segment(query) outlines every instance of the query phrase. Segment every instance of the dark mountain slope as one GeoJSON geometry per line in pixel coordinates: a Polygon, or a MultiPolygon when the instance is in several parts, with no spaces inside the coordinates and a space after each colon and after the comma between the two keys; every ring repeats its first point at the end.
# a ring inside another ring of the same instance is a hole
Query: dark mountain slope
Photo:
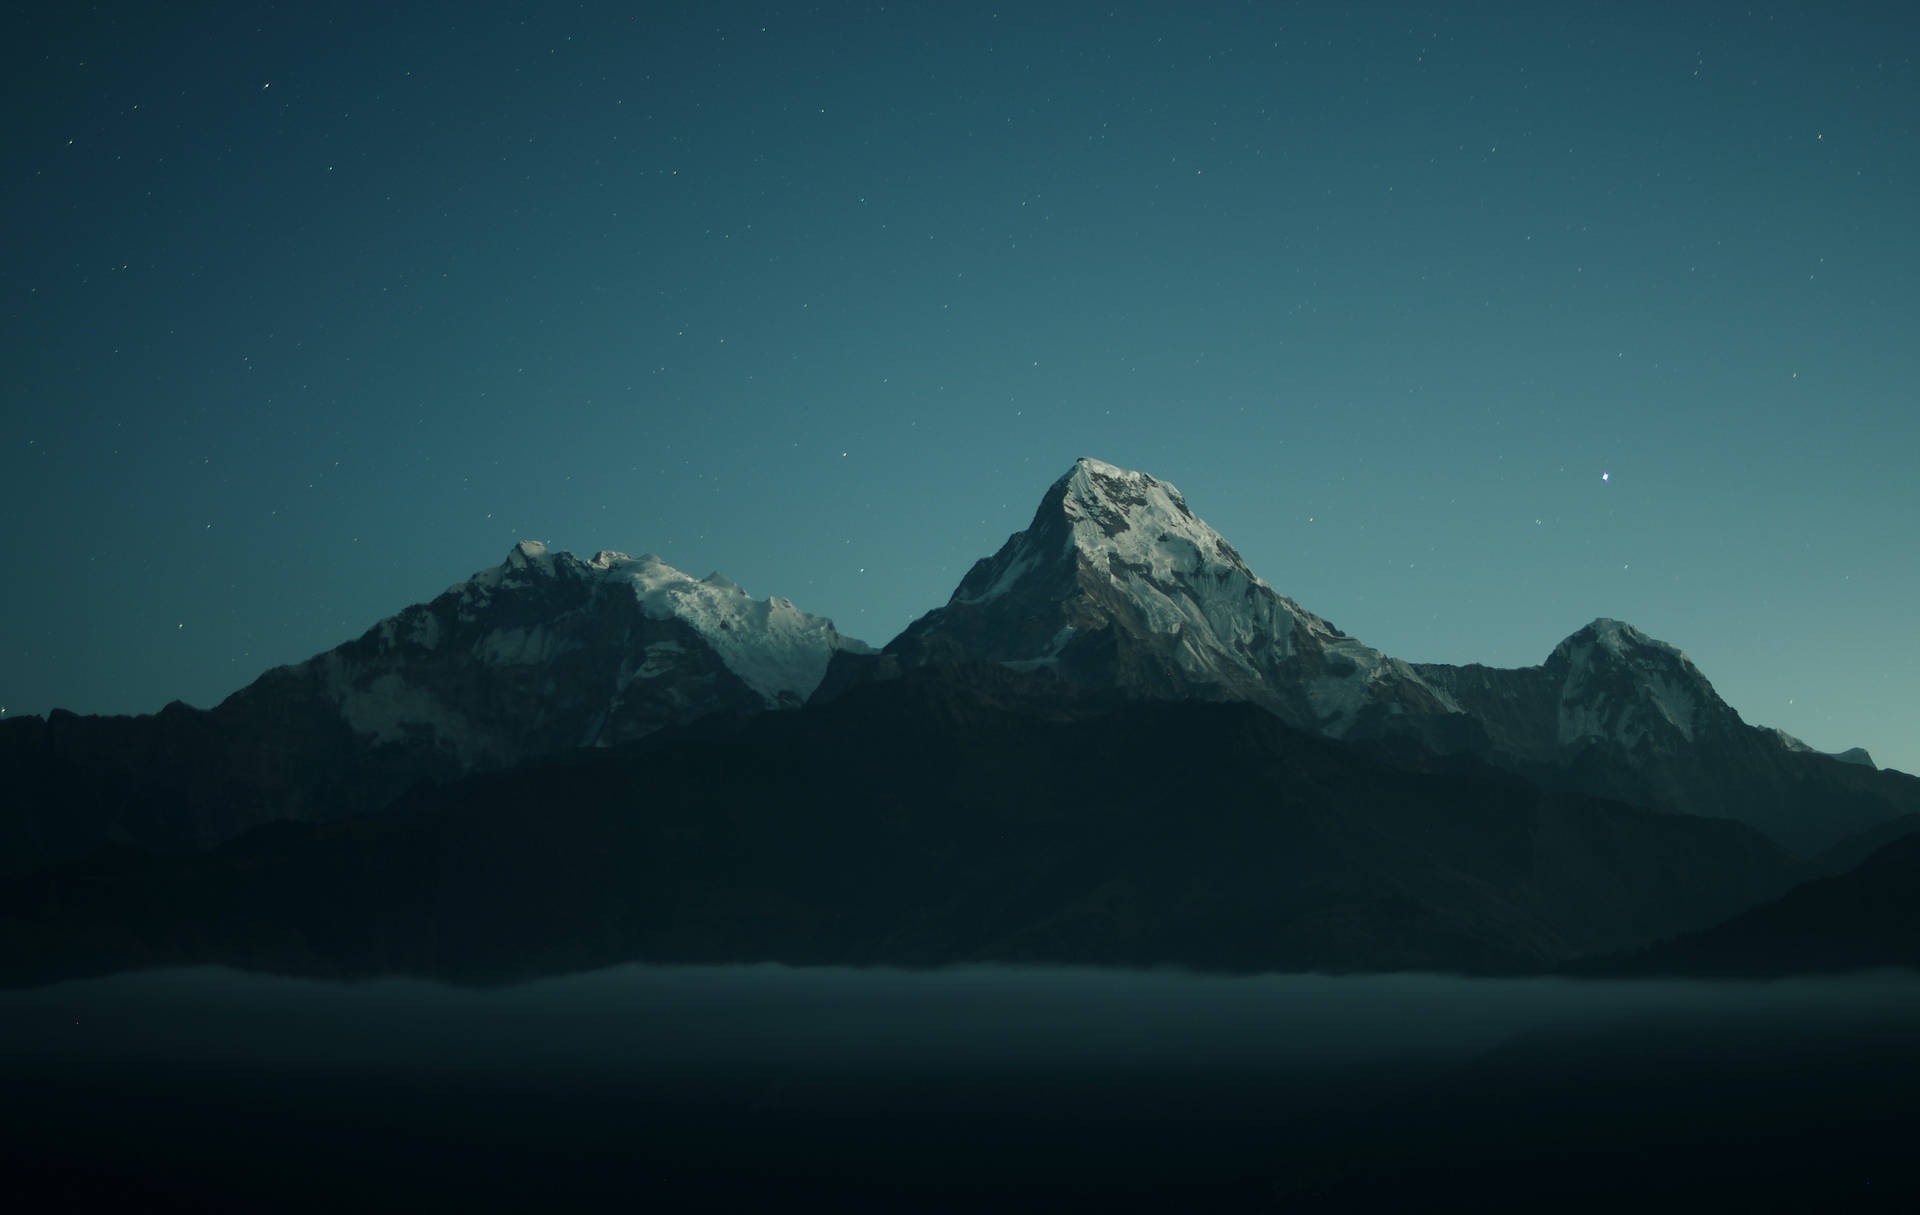
{"type": "Polygon", "coordinates": [[[985,665],[929,668],[853,689],[833,703],[722,726],[717,719],[630,745],[416,791],[378,820],[267,826],[202,855],[166,858],[122,849],[12,883],[0,901],[0,967],[12,983],[147,964],[213,962],[317,974],[413,973],[482,981],[589,967],[623,960],[929,964],[986,960],[1254,969],[1522,971],[1704,925],[1785,888],[1792,866],[1764,836],[1731,822],[1662,814],[1535,787],[1485,768],[1420,774],[1294,729],[1250,704],[1134,703],[1070,692],[1057,681],[985,665]]]}
{"type": "Polygon", "coordinates": [[[1884,967],[1920,968],[1920,833],[1896,838],[1849,872],[1802,883],[1778,898],[1738,914],[1728,921],[1631,954],[1603,958],[1578,969],[1590,973],[1619,974],[1767,977],[1815,973],[1836,973],[1884,967]]]}

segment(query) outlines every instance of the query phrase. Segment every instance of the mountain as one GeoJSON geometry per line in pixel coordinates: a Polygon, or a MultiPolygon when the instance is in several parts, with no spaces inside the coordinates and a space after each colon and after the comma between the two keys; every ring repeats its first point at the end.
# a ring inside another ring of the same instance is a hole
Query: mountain
{"type": "Polygon", "coordinates": [[[1586,973],[1652,975],[1681,974],[1769,978],[1797,974],[1852,971],[1890,967],[1920,968],[1920,836],[1909,822],[1908,830],[1847,872],[1806,882],[1774,899],[1733,916],[1728,921],[1637,951],[1596,960],[1579,968],[1586,973]]]}
{"type": "Polygon", "coordinates": [[[149,718],[27,718],[0,723],[0,776],[13,800],[0,810],[0,968],[24,975],[165,962],[214,961],[325,973],[419,972],[462,977],[508,976],[629,960],[937,963],[976,960],[1188,965],[1205,968],[1535,970],[1705,927],[1875,846],[1920,810],[1920,782],[1744,723],[1681,651],[1616,620],[1594,620],[1532,668],[1412,664],[1365,645],[1272,588],[1163,481],[1085,459],[1048,489],[1030,526],[972,569],[950,598],[876,653],[781,599],[758,601],[719,575],[697,581],[651,556],[578,558],[526,541],[502,563],[308,661],[269,672],[210,711],[174,705],[149,718]]]}
{"type": "Polygon", "coordinates": [[[817,687],[834,651],[866,652],[866,644],[841,637],[828,620],[801,611],[786,599],[756,600],[719,573],[697,581],[649,553],[638,558],[603,550],[587,561],[531,541],[517,544],[504,563],[374,626],[363,637],[296,666],[277,669],[232,698],[239,710],[290,698],[319,700],[359,737],[429,751],[460,771],[506,767],[535,755],[622,742],[711,713],[749,714],[769,709],[798,708],[817,687]]]}
{"type": "Polygon", "coordinates": [[[1799,752],[1826,754],[1839,761],[1872,768],[1878,767],[1867,750],[1861,747],[1853,747],[1840,752],[1820,753],[1803,741],[1776,728],[1769,729],[1787,749],[1799,752]]]}
{"type": "Polygon", "coordinates": [[[0,886],[0,978],[16,983],[144,965],[215,963],[328,976],[408,972],[466,981],[498,981],[626,961],[932,965],[981,961],[1182,966],[1213,970],[1532,970],[1713,922],[1787,887],[1795,867],[1767,838],[1736,823],[1665,814],[1540,787],[1464,758],[1447,774],[1403,769],[1351,745],[1297,730],[1253,704],[1137,701],[979,663],[923,666],[804,710],[730,721],[712,717],[617,748],[573,752],[503,772],[415,790],[380,816],[326,824],[272,823],[204,853],[169,857],[120,848],[0,886]]]}
{"type": "Polygon", "coordinates": [[[1888,820],[1920,811],[1920,779],[1875,768],[1860,748],[1837,756],[1820,753],[1781,731],[1748,725],[1680,650],[1619,621],[1600,618],[1561,642],[1540,667],[1513,669],[1416,663],[1418,675],[1486,732],[1477,754],[1552,785],[1686,813],[1733,818],[1759,828],[1802,854],[1811,855],[1888,820]]]}
{"type": "Polygon", "coordinates": [[[969,570],[946,605],[917,619],[876,658],[843,658],[821,687],[826,697],[857,681],[929,663],[983,659],[1141,698],[1247,701],[1293,725],[1340,739],[1374,742],[1402,760],[1421,755],[1471,754],[1548,784],[1671,811],[1734,818],[1766,830],[1798,850],[1813,852],[1892,817],[1920,810],[1920,780],[1875,770],[1862,751],[1826,757],[1781,732],[1748,726],[1681,651],[1616,620],[1598,619],[1564,640],[1539,667],[1515,669],[1408,663],[1366,645],[1279,592],[1251,571],[1229,543],[1191,511],[1178,489],[1146,474],[1082,458],[1046,492],[1030,525],[969,570]]]}
{"type": "Polygon", "coordinates": [[[1011,537],[995,555],[975,563],[945,606],[916,620],[883,650],[886,657],[902,667],[963,660],[995,661],[1020,670],[1045,670],[1079,686],[1113,688],[1153,699],[1240,700],[1260,705],[1296,726],[1339,738],[1394,733],[1397,721],[1439,721],[1449,710],[1411,667],[1353,639],[1255,576],[1228,542],[1191,512],[1179,490],[1146,474],[1083,458],[1046,492],[1029,528],[1011,537]]]}
{"type": "Polygon", "coordinates": [[[602,551],[587,561],[531,541],[516,545],[501,564],[375,625],[361,637],[301,663],[271,670],[209,711],[174,704],[152,717],[87,718],[61,712],[0,722],[0,765],[14,793],[14,808],[1,819],[6,867],[14,873],[112,841],[162,849],[204,847],[272,819],[327,820],[375,811],[414,784],[504,768],[554,752],[619,744],[696,718],[798,708],[815,689],[835,652],[869,649],[782,598],[756,600],[718,573],[698,581],[657,558],[602,551]]]}

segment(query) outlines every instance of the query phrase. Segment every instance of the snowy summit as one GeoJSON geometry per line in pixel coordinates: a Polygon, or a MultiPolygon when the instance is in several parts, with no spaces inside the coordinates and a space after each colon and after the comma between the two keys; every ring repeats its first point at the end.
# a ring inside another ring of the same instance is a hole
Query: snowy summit
{"type": "Polygon", "coordinates": [[[986,658],[1024,669],[1045,667],[1076,683],[1119,687],[1152,697],[1251,700],[1303,726],[1344,735],[1407,700],[1435,713],[1445,710],[1409,667],[1348,636],[1255,576],[1227,540],[1192,512],[1178,488],[1146,474],[1083,457],[1047,491],[1030,526],[971,569],[945,607],[918,620],[886,649],[910,663],[959,657],[986,658]]]}
{"type": "Polygon", "coordinates": [[[586,562],[567,552],[555,552],[539,541],[522,541],[511,550],[505,563],[452,588],[447,593],[459,596],[461,619],[477,621],[501,586],[525,587],[544,579],[621,588],[629,592],[644,614],[653,621],[681,620],[715,651],[727,668],[763,698],[769,708],[803,701],[819,684],[833,652],[842,648],[861,653],[869,649],[864,643],[840,636],[830,620],[802,611],[786,598],[753,599],[743,588],[717,571],[697,580],[649,552],[637,557],[605,549],[586,562]]]}
{"type": "Polygon", "coordinates": [[[818,686],[835,651],[870,652],[866,644],[840,635],[829,620],[802,611],[782,597],[759,600],[719,573],[697,580],[654,556],[601,551],[588,561],[528,539],[513,546],[503,563],[378,623],[360,638],[293,667],[279,668],[235,696],[241,701],[293,694],[319,699],[356,734],[374,742],[440,754],[458,771],[506,765],[534,755],[618,743],[717,712],[741,715],[802,705],[818,686]]]}

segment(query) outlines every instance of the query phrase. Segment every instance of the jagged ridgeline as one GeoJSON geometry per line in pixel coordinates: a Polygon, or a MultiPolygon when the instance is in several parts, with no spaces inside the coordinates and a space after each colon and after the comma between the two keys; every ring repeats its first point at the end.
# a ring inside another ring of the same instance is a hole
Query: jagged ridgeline
{"type": "MultiPolygon", "coordinates": [[[[601,552],[588,561],[525,541],[502,563],[306,662],[273,670],[206,712],[176,704],[149,718],[13,718],[0,725],[10,935],[34,958],[153,959],[162,938],[186,960],[274,959],[274,946],[229,940],[206,925],[306,923],[312,909],[284,892],[351,886],[368,892],[337,948],[278,962],[293,967],[513,970],[643,958],[932,961],[967,957],[1291,967],[1407,966],[1524,969],[1705,925],[1784,890],[1825,848],[1857,858],[1920,811],[1920,782],[1744,722],[1681,651],[1616,620],[1594,620],[1529,669],[1412,663],[1382,654],[1272,588],[1165,481],[1083,458],[1046,491],[1030,525],[972,568],[950,598],[877,651],[781,598],[757,600],[719,574],[697,580],[651,557],[601,552]],[[132,930],[129,899],[185,918],[132,930]]],[[[331,931],[307,923],[304,949],[331,931]]]]}
{"type": "Polygon", "coordinates": [[[503,563],[374,625],[358,638],[304,662],[271,670],[208,712],[175,703],[152,717],[81,717],[63,712],[0,723],[0,759],[23,793],[6,819],[6,868],[15,873],[110,841],[166,850],[208,847],[268,820],[328,821],[376,812],[408,789],[580,749],[612,746],[706,717],[732,718],[802,705],[818,685],[835,651],[869,649],[783,598],[756,600],[723,575],[694,579],[650,554],[637,558],[604,550],[587,561],[529,540],[514,546],[503,563]]]}
{"type": "Polygon", "coordinates": [[[1780,731],[1748,726],[1681,651],[1616,620],[1598,619],[1564,640],[1540,666],[1518,669],[1407,663],[1352,638],[1255,576],[1228,542],[1193,513],[1177,489],[1148,475],[1084,458],[1048,490],[1030,526],[970,570],[947,605],[918,619],[885,648],[885,660],[851,663],[881,671],[933,662],[988,660],[1022,670],[1046,671],[1074,685],[1118,689],[1136,697],[1179,700],[1240,700],[1259,705],[1299,728],[1334,738],[1376,743],[1406,759],[1466,753],[1553,787],[1607,796],[1657,809],[1737,819],[1802,850],[1819,849],[1914,808],[1914,781],[1876,772],[1863,751],[1824,756],[1780,731]]]}

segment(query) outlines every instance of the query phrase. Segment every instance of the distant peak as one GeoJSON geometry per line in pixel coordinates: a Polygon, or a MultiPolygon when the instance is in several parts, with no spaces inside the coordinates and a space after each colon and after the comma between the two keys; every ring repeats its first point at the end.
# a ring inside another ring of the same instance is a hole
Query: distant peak
{"type": "Polygon", "coordinates": [[[1177,504],[1181,513],[1188,513],[1183,496],[1177,488],[1144,472],[1126,469],[1089,457],[1081,457],[1061,480],[1073,496],[1118,499],[1133,505],[1145,504],[1150,495],[1157,494],[1177,504]]]}
{"type": "Polygon", "coordinates": [[[1229,543],[1190,510],[1177,487],[1139,471],[1125,469],[1097,459],[1081,457],[1047,490],[1028,529],[1011,537],[997,553],[976,563],[954,592],[952,604],[982,604],[1025,586],[1047,596],[1075,594],[1081,578],[1140,581],[1136,590],[1157,602],[1171,595],[1191,595],[1196,587],[1216,588],[1241,580],[1271,590],[1250,571],[1229,543]],[[1191,583],[1184,592],[1173,589],[1184,580],[1191,583]]]}
{"type": "Polygon", "coordinates": [[[503,576],[514,578],[531,575],[550,575],[554,572],[556,557],[567,557],[567,554],[555,554],[544,542],[532,540],[521,540],[510,549],[505,561],[499,569],[491,572],[491,577],[497,578],[503,576]]]}
{"type": "Polygon", "coordinates": [[[1578,631],[1574,635],[1614,645],[1636,645],[1645,643],[1650,640],[1644,633],[1628,623],[1613,618],[1599,617],[1578,631]]]}
{"type": "Polygon", "coordinates": [[[1041,509],[1043,518],[1052,508],[1060,511],[1085,542],[1100,534],[1110,540],[1137,528],[1155,535],[1170,531],[1185,533],[1198,531],[1210,540],[1218,538],[1194,517],[1179,489],[1140,471],[1124,469],[1096,459],[1081,457],[1044,498],[1041,509]]]}
{"type": "Polygon", "coordinates": [[[553,548],[543,541],[523,540],[513,545],[502,565],[477,573],[463,585],[474,593],[484,595],[504,586],[529,586],[555,581],[633,577],[652,582],[693,580],[649,552],[637,559],[617,550],[602,549],[585,561],[569,551],[553,548]]]}
{"type": "Polygon", "coordinates": [[[1821,752],[1802,740],[1776,727],[1766,727],[1767,732],[1789,751],[1811,754],[1820,754],[1841,762],[1871,768],[1877,768],[1869,752],[1864,748],[1856,746],[1840,752],[1821,752]]]}
{"type": "Polygon", "coordinates": [[[1549,660],[1569,660],[1577,654],[1590,654],[1596,651],[1615,656],[1648,651],[1669,655],[1685,661],[1684,655],[1674,646],[1649,636],[1630,624],[1612,618],[1600,617],[1576,631],[1557,646],[1549,660]]]}
{"type": "Polygon", "coordinates": [[[1124,469],[1096,458],[1083,456],[1076,460],[1073,469],[1069,472],[1084,470],[1091,473],[1109,477],[1138,477],[1146,475],[1137,471],[1124,469]]]}

